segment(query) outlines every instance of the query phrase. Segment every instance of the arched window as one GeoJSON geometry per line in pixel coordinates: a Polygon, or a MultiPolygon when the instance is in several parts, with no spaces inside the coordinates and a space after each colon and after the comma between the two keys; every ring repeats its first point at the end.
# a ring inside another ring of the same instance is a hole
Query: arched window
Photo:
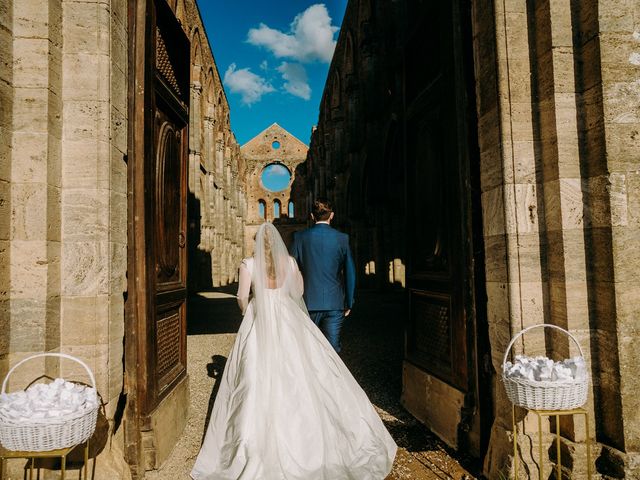
{"type": "Polygon", "coordinates": [[[361,0],[359,4],[359,19],[361,23],[369,21],[372,16],[371,0],[361,0]]]}
{"type": "Polygon", "coordinates": [[[258,212],[260,218],[265,219],[266,217],[266,202],[263,200],[259,200],[258,212]]]}
{"type": "Polygon", "coordinates": [[[294,202],[290,200],[288,203],[288,217],[290,218],[294,218],[294,213],[295,215],[294,208],[294,202]]]}
{"type": "Polygon", "coordinates": [[[344,53],[344,68],[345,74],[349,75],[353,73],[354,63],[353,41],[352,39],[351,32],[348,32],[346,38],[344,53]]]}
{"type": "Polygon", "coordinates": [[[331,108],[338,108],[341,103],[341,87],[340,76],[337,70],[334,74],[334,76],[331,93],[330,104],[331,108]]]}
{"type": "Polygon", "coordinates": [[[292,175],[290,170],[283,164],[276,161],[266,166],[263,170],[260,178],[262,187],[272,192],[279,192],[284,190],[289,187],[292,175]]]}
{"type": "Polygon", "coordinates": [[[274,210],[274,219],[279,218],[281,214],[281,202],[275,198],[273,206],[274,210]]]}

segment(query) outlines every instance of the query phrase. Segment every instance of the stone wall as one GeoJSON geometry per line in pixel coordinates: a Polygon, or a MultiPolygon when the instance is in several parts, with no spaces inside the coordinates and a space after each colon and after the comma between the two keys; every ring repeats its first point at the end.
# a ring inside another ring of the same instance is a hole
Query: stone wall
{"type": "MultiPolygon", "coordinates": [[[[634,424],[635,416],[622,406],[637,401],[625,391],[625,384],[637,389],[636,378],[626,369],[638,367],[638,359],[625,348],[636,331],[623,312],[635,308],[626,293],[637,292],[635,252],[638,246],[633,203],[640,192],[633,179],[639,160],[632,155],[638,119],[633,110],[638,98],[638,67],[632,64],[635,40],[632,32],[639,13],[630,4],[613,6],[604,2],[547,2],[512,2],[508,4],[477,2],[475,47],[484,217],[497,220],[486,228],[487,284],[495,369],[503,362],[499,356],[511,335],[524,327],[541,322],[553,323],[569,329],[577,336],[591,365],[593,387],[587,407],[596,420],[594,430],[585,433],[582,423],[564,422],[560,430],[574,453],[574,477],[581,478],[585,473],[583,440],[587,434],[599,441],[597,466],[602,473],[618,477],[624,469],[628,475],[636,476],[638,431],[634,424]]],[[[486,469],[495,473],[507,454],[510,425],[507,402],[497,384],[496,419],[486,469]]],[[[576,348],[563,338],[548,334],[545,343],[548,354],[562,356],[578,354],[576,348]]],[[[528,352],[540,346],[541,336],[525,344],[528,352]]],[[[529,462],[534,476],[536,464],[529,462]]]]}
{"type": "Polygon", "coordinates": [[[308,201],[319,195],[328,197],[335,203],[335,216],[333,224],[339,229],[349,231],[356,269],[358,286],[362,288],[401,288],[405,286],[406,240],[404,220],[405,210],[405,178],[401,122],[403,110],[401,60],[401,4],[393,5],[389,2],[381,2],[375,6],[368,2],[350,1],[348,5],[322,98],[318,125],[312,135],[306,164],[308,201]],[[380,27],[380,37],[373,32],[380,27]]]}
{"type": "MultiPolygon", "coordinates": [[[[461,11],[470,11],[469,44],[473,59],[481,204],[473,207],[483,220],[480,243],[484,245],[484,291],[486,304],[493,371],[501,372],[502,356],[511,337],[527,326],[545,322],[568,328],[580,342],[590,366],[592,380],[587,407],[594,421],[588,433],[581,421],[563,420],[560,429],[569,459],[562,462],[575,478],[585,478],[585,436],[596,440],[592,458],[598,471],[613,478],[638,477],[640,430],[638,423],[638,377],[633,373],[640,365],[640,359],[632,344],[637,335],[640,236],[638,219],[640,208],[638,112],[640,60],[639,12],[636,2],[570,1],[512,1],[475,0],[458,2],[461,11]]],[[[311,195],[325,194],[336,200],[338,225],[351,232],[361,285],[386,286],[386,262],[401,255],[410,235],[399,216],[385,213],[388,204],[397,205],[413,172],[407,170],[406,180],[388,164],[402,165],[405,161],[403,89],[421,80],[405,77],[408,62],[429,62],[430,51],[404,44],[412,30],[406,26],[422,22],[422,31],[429,31],[428,19],[407,17],[416,6],[409,2],[380,2],[374,6],[365,0],[351,0],[348,6],[322,101],[319,123],[309,147],[307,183],[311,195]],[[403,57],[408,52],[419,52],[420,58],[403,57]]],[[[507,473],[511,467],[511,408],[497,373],[493,373],[493,427],[483,466],[489,479],[507,473]]],[[[579,354],[577,348],[563,335],[532,333],[514,351],[562,357],[579,354]]],[[[530,454],[530,442],[537,442],[537,427],[531,416],[519,411],[520,453],[531,478],[537,478],[538,466],[530,454]]],[[[404,375],[412,395],[421,388],[413,370],[404,375]]],[[[441,408],[424,397],[424,411],[441,408]]],[[[553,430],[545,422],[543,436],[548,441],[553,430]]],[[[457,441],[454,430],[447,440],[457,441]]],[[[546,458],[546,473],[553,459],[546,458]]]]}
{"type": "MultiPolygon", "coordinates": [[[[14,93],[13,80],[13,0],[0,4],[0,332],[10,332],[11,320],[10,302],[11,298],[11,269],[10,271],[12,229],[11,206],[12,135],[13,127],[13,97],[14,93]]],[[[10,341],[8,333],[0,336],[0,363],[1,371],[6,373],[10,348],[10,341]]]]}
{"type": "MultiPolygon", "coordinates": [[[[94,372],[99,393],[105,403],[106,423],[99,423],[99,456],[95,479],[126,479],[131,475],[122,455],[122,429],[118,429],[124,404],[123,366],[124,305],[127,289],[127,212],[128,4],[121,0],[53,0],[48,2],[24,1],[0,2],[0,373],[3,377],[10,365],[29,355],[42,352],[65,352],[83,359],[94,372]]],[[[244,218],[247,212],[244,191],[244,163],[229,123],[229,107],[195,0],[172,0],[168,1],[192,42],[191,116],[189,150],[189,231],[191,268],[190,288],[198,289],[227,284],[237,279],[237,267],[244,254],[244,218]]],[[[28,362],[13,375],[8,390],[20,389],[42,374],[89,381],[79,365],[53,359],[28,362]]],[[[22,461],[10,464],[10,475],[22,476],[22,461]]]]}
{"type": "Polygon", "coordinates": [[[273,124],[241,147],[241,154],[245,163],[245,174],[247,213],[245,232],[245,248],[247,255],[252,255],[255,235],[259,226],[266,220],[275,223],[287,244],[291,239],[293,232],[306,227],[308,216],[307,193],[300,172],[304,167],[308,146],[302,142],[277,124],[273,124]],[[283,190],[275,192],[265,188],[261,178],[264,168],[273,164],[283,165],[291,174],[289,185],[283,190]],[[280,215],[276,219],[275,208],[276,201],[280,204],[280,215]],[[292,203],[293,217],[288,214],[290,201],[292,203]],[[261,202],[264,210],[261,215],[260,206],[261,202]]]}
{"type": "Polygon", "coordinates": [[[244,255],[244,224],[247,213],[244,182],[245,163],[230,125],[229,107],[207,35],[195,0],[169,1],[191,42],[191,85],[189,155],[189,196],[190,286],[193,291],[226,285],[237,280],[238,266],[244,255]]]}
{"type": "MultiPolygon", "coordinates": [[[[584,35],[585,41],[579,53],[582,57],[581,68],[587,70],[593,62],[600,66],[600,77],[580,85],[580,106],[585,112],[585,121],[578,126],[581,144],[586,153],[594,138],[604,144],[599,167],[589,176],[593,177],[588,207],[595,219],[600,212],[597,208],[599,198],[609,198],[610,217],[588,240],[598,246],[598,231],[602,230],[607,242],[610,241],[611,274],[604,277],[605,295],[598,310],[599,329],[606,333],[601,336],[599,361],[608,365],[607,375],[603,377],[599,406],[601,410],[596,435],[607,446],[600,459],[614,472],[622,459],[628,478],[640,476],[640,381],[637,371],[640,364],[640,353],[636,345],[639,332],[640,303],[640,159],[640,5],[636,2],[628,2],[618,6],[611,2],[595,1],[581,15],[590,19],[591,34],[595,24],[600,28],[597,37],[584,35]],[[609,353],[611,348],[617,352],[617,364],[610,362],[609,353]],[[602,108],[593,98],[601,95],[602,108]],[[612,431],[607,427],[611,423],[617,427],[612,431]],[[599,50],[601,62],[596,62],[599,50]],[[598,79],[602,85],[600,92],[598,79]]],[[[592,252],[592,262],[598,265],[601,261],[598,252],[592,252]]],[[[597,295],[601,284],[593,282],[593,293],[597,295]]]]}
{"type": "MultiPolygon", "coordinates": [[[[20,359],[38,352],[65,352],[85,360],[95,374],[98,391],[106,405],[106,418],[113,419],[123,387],[123,294],[126,290],[126,134],[127,10],[124,2],[54,0],[46,3],[29,1],[3,2],[1,9],[0,48],[3,52],[0,74],[2,146],[0,203],[6,214],[0,215],[2,306],[2,375],[20,359]]],[[[88,380],[81,367],[67,361],[35,360],[21,368],[10,380],[9,390],[18,390],[42,374],[88,380]]],[[[127,478],[128,468],[122,460],[120,439],[101,445],[103,468],[98,469],[96,478],[127,478]]]]}

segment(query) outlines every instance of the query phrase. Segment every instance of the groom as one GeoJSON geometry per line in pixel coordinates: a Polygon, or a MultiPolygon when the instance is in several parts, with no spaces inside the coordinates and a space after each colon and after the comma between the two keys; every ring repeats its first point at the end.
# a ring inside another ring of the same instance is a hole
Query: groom
{"type": "Polygon", "coordinates": [[[349,315],[354,302],[355,278],[355,268],[350,249],[348,235],[337,231],[330,226],[334,213],[330,202],[325,199],[317,199],[313,204],[311,217],[315,222],[314,227],[295,233],[290,253],[297,261],[304,279],[304,298],[311,318],[321,330],[337,352],[341,351],[340,334],[345,317],[349,315]]]}

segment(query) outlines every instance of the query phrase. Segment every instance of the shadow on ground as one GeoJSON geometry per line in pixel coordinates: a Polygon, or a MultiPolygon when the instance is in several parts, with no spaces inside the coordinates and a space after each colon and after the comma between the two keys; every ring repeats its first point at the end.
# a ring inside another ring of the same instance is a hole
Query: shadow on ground
{"type": "Polygon", "coordinates": [[[388,414],[382,416],[388,429],[399,447],[414,455],[416,459],[433,472],[435,478],[451,478],[441,466],[434,462],[431,454],[454,459],[471,473],[478,472],[477,461],[449,448],[402,407],[400,400],[402,389],[402,368],[404,353],[404,322],[408,315],[408,300],[406,291],[381,292],[373,291],[359,291],[353,312],[348,318],[344,326],[342,337],[343,350],[341,357],[374,405],[388,414]]]}
{"type": "Polygon", "coordinates": [[[230,333],[236,333],[240,325],[242,318],[235,295],[237,290],[237,284],[233,284],[228,286],[214,289],[207,291],[192,293],[189,297],[187,313],[187,335],[196,335],[230,333]]]}
{"type": "MultiPolygon", "coordinates": [[[[189,298],[187,318],[187,334],[191,336],[222,334],[229,333],[236,334],[243,319],[236,300],[237,283],[231,285],[191,294],[189,298]]],[[[221,355],[212,355],[210,363],[206,364],[207,376],[216,380],[209,398],[201,442],[203,442],[220,385],[220,381],[226,364],[227,358],[221,355]]]]}
{"type": "Polygon", "coordinates": [[[227,357],[220,355],[213,355],[211,358],[211,362],[206,365],[207,372],[207,376],[214,379],[215,381],[209,400],[202,435],[201,443],[203,442],[209,423],[214,403],[218,393],[223,372],[226,365],[227,357]]]}

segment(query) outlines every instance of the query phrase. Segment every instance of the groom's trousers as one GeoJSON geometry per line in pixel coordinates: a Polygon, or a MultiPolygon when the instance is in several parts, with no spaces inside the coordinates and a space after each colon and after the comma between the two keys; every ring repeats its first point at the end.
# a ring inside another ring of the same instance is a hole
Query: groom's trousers
{"type": "Polygon", "coordinates": [[[310,311],[309,313],[310,317],[319,328],[328,340],[335,350],[335,351],[339,353],[341,349],[340,337],[341,329],[345,319],[343,310],[328,310],[324,311],[310,311]]]}

